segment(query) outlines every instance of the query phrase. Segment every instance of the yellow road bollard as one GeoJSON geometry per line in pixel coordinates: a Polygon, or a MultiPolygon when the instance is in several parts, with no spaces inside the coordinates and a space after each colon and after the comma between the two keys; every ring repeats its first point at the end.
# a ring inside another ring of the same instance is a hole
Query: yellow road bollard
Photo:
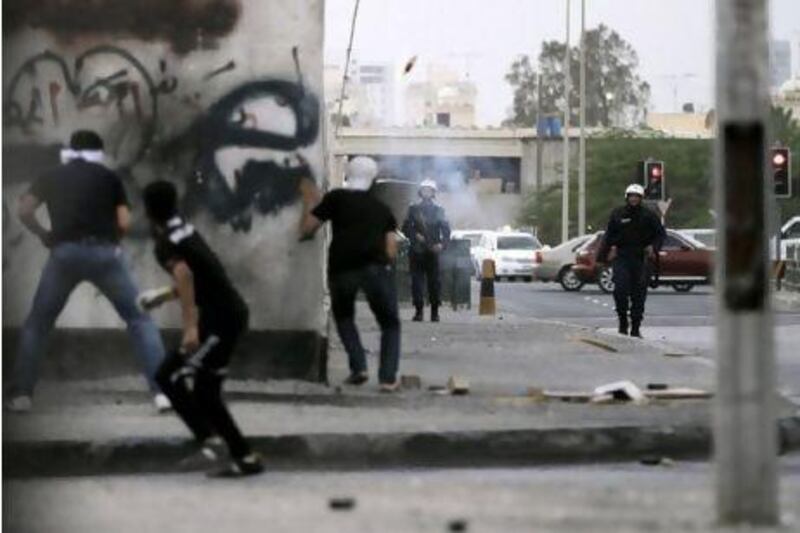
{"type": "Polygon", "coordinates": [[[494,288],[495,272],[495,266],[494,261],[490,259],[485,259],[482,264],[482,269],[479,311],[479,315],[495,315],[496,311],[495,292],[494,288]]]}

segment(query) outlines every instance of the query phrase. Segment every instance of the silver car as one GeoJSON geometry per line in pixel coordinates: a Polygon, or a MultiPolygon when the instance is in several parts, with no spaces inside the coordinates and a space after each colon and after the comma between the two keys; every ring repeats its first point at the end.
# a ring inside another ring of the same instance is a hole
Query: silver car
{"type": "Polygon", "coordinates": [[[550,282],[555,281],[560,283],[563,289],[570,292],[580,290],[584,284],[574,273],[570,268],[574,262],[577,250],[591,238],[593,234],[573,238],[553,248],[540,249],[535,253],[533,277],[539,281],[550,282]]]}

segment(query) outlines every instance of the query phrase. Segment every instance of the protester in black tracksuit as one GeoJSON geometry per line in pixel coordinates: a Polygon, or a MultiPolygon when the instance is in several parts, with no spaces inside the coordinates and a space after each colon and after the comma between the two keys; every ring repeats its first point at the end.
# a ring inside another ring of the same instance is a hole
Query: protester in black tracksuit
{"type": "Polygon", "coordinates": [[[180,347],[168,354],[155,376],[163,392],[169,397],[174,408],[202,446],[206,455],[215,455],[210,442],[221,437],[227,445],[232,461],[220,474],[234,476],[256,474],[263,470],[260,457],[251,450],[221,398],[222,386],[233,349],[247,328],[249,312],[245,302],[233,286],[219,260],[196,229],[181,218],[177,210],[177,191],[171,183],[160,181],[147,185],[144,191],[145,208],[156,240],[155,253],[158,263],[173,277],[175,288],[159,299],[142,301],[143,307],[152,308],[170,299],[180,299],[183,322],[183,337],[180,347]],[[186,384],[189,378],[193,384],[191,388],[186,384]]]}
{"type": "Polygon", "coordinates": [[[613,266],[614,296],[619,322],[619,333],[626,335],[630,332],[630,336],[641,337],[640,327],[643,317],[651,266],[657,261],[658,254],[666,234],[662,224],[657,215],[642,204],[644,190],[640,185],[634,184],[626,189],[626,205],[613,210],[596,260],[603,263],[611,262],[613,266]],[[628,318],[630,308],[630,324],[628,318]]]}
{"type": "Polygon", "coordinates": [[[409,264],[412,280],[412,301],[416,310],[413,321],[422,321],[424,305],[424,284],[427,279],[428,296],[431,307],[431,321],[439,322],[439,308],[441,304],[441,289],[439,263],[439,256],[450,240],[450,228],[443,208],[433,202],[437,188],[434,180],[425,180],[421,183],[419,192],[421,199],[419,203],[410,206],[401,230],[411,242],[409,253],[409,264]]]}

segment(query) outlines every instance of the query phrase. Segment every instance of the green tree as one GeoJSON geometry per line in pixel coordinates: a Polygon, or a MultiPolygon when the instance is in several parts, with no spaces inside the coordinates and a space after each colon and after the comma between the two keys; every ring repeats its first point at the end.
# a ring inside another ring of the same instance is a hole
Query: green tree
{"type": "MultiPolygon", "coordinates": [[[[643,118],[650,94],[649,84],[641,79],[638,73],[639,62],[637,54],[633,47],[616,32],[604,25],[586,32],[586,104],[588,125],[609,127],[613,124],[637,124],[643,118]]],[[[536,69],[529,56],[521,56],[513,62],[505,78],[514,90],[512,115],[505,124],[531,127],[535,121],[538,91],[538,83],[542,82],[541,113],[554,113],[564,109],[564,56],[566,47],[559,41],[543,42],[536,69]]],[[[570,47],[570,69],[572,84],[570,94],[571,122],[576,123],[578,119],[579,100],[580,46],[570,47]]]]}
{"type": "MultiPolygon", "coordinates": [[[[588,139],[587,147],[587,225],[590,232],[604,229],[612,209],[624,203],[624,191],[628,184],[641,181],[638,169],[641,161],[649,157],[655,157],[665,162],[666,193],[674,201],[666,217],[669,228],[712,227],[713,182],[712,177],[713,141],[688,139],[609,137],[588,139]]],[[[526,199],[518,220],[519,224],[537,227],[542,241],[552,245],[560,242],[561,226],[561,183],[546,188],[537,196],[534,192],[526,199]]],[[[570,178],[570,236],[577,235],[577,173],[570,178]]]]}

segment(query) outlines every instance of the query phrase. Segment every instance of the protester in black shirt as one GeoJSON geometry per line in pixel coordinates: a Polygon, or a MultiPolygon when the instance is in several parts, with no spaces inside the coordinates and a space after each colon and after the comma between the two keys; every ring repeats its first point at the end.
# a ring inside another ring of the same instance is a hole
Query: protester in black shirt
{"type": "Polygon", "coordinates": [[[393,265],[397,251],[396,235],[397,223],[389,208],[367,191],[375,174],[374,161],[364,158],[356,158],[349,166],[347,188],[328,192],[317,206],[311,206],[319,200],[316,188],[307,183],[306,190],[312,189],[310,194],[305,194],[306,210],[303,221],[302,233],[306,237],[311,237],[324,222],[331,221],[333,233],[330,247],[328,273],[333,315],[339,335],[348,354],[350,375],[344,383],[359,386],[368,380],[366,356],[355,322],[355,302],[358,291],[362,289],[381,329],[381,350],[379,374],[380,389],[384,392],[392,392],[398,388],[397,374],[400,350],[400,325],[393,265]]]}
{"type": "Polygon", "coordinates": [[[619,332],[624,335],[628,334],[628,311],[630,306],[630,336],[641,337],[640,327],[643,319],[649,278],[649,265],[655,261],[666,234],[661,222],[654,212],[642,205],[644,190],[641,185],[633,184],[626,189],[626,204],[612,211],[597,258],[600,263],[613,262],[614,296],[619,325],[619,332]]]}
{"type": "Polygon", "coordinates": [[[103,141],[94,131],[80,130],[72,135],[69,148],[61,150],[62,164],[40,177],[19,200],[19,216],[24,225],[51,251],[40,280],[30,313],[23,325],[11,385],[11,397],[6,407],[13,411],[22,412],[31,409],[31,398],[37,379],[39,362],[44,353],[46,342],[55,322],[76,286],[85,281],[92,283],[110,300],[118,314],[126,323],[136,353],[142,364],[157,407],[161,411],[169,409],[169,401],[159,391],[154,379],[156,370],[164,357],[164,349],[157,329],[150,318],[135,304],[138,291],[118,244],[130,224],[130,212],[123,184],[115,174],[103,165],[103,141]],[[50,229],[46,229],[35,216],[40,205],[46,206],[50,219],[50,229]]]}
{"type": "Polygon", "coordinates": [[[170,353],[157,372],[158,383],[171,400],[175,409],[193,433],[206,455],[215,455],[213,444],[217,433],[227,444],[232,462],[221,474],[234,476],[254,474],[264,471],[260,457],[252,452],[222,400],[222,387],[233,348],[247,328],[249,312],[245,302],[233,286],[219,260],[193,226],[185,222],[178,214],[176,189],[170,182],[158,181],[148,185],[144,191],[145,208],[156,239],[155,255],[159,263],[174,279],[176,287],[144,299],[143,306],[152,308],[170,299],[179,298],[182,312],[183,336],[180,348],[170,353]],[[194,378],[191,393],[185,381],[194,378]]]}
{"type": "Polygon", "coordinates": [[[434,202],[438,184],[433,179],[425,179],[420,185],[419,191],[420,201],[416,204],[410,206],[402,228],[403,233],[412,243],[409,253],[409,266],[412,279],[412,300],[416,311],[412,321],[422,321],[424,305],[424,285],[427,280],[428,297],[431,307],[431,322],[439,322],[439,308],[441,304],[440,255],[450,241],[450,227],[443,208],[434,202]]]}

